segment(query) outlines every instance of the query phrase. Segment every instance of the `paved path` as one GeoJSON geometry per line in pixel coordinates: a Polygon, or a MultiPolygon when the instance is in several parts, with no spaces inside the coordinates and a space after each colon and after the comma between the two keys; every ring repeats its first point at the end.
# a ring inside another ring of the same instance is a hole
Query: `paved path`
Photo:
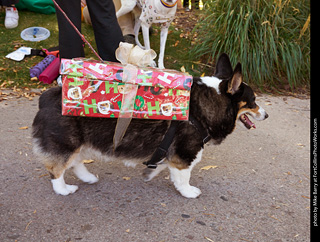
{"type": "Polygon", "coordinates": [[[138,242],[183,241],[223,242],[264,241],[272,242],[291,241],[309,241],[310,185],[309,180],[310,158],[310,131],[309,100],[302,100],[289,97],[276,97],[263,95],[257,98],[259,103],[268,111],[269,118],[262,122],[256,122],[257,129],[248,131],[239,128],[219,146],[206,146],[203,159],[193,170],[191,184],[202,189],[202,195],[196,199],[186,199],[176,192],[165,171],[149,183],[145,183],[140,175],[144,165],[138,165],[135,169],[125,167],[121,164],[95,162],[87,165],[92,172],[99,175],[100,181],[93,185],[84,184],[73,176],[70,171],[66,176],[67,182],[79,185],[79,191],[72,195],[66,197],[55,195],[52,189],[49,177],[41,164],[33,158],[31,140],[31,124],[37,110],[38,97],[30,101],[24,98],[0,101],[0,241],[52,241],[56,242],[71,241],[107,241],[138,242]],[[208,170],[200,169],[209,165],[214,167],[208,170]]]}

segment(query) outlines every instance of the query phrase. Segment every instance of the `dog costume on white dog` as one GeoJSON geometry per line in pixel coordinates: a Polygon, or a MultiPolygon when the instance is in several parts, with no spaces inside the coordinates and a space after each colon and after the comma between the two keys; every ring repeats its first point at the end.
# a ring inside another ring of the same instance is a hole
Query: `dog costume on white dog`
{"type": "MultiPolygon", "coordinates": [[[[135,14],[135,28],[134,26],[135,39],[138,46],[147,50],[151,49],[150,48],[149,31],[150,26],[154,23],[161,23],[160,44],[160,50],[158,62],[158,67],[162,69],[164,68],[164,63],[163,63],[165,47],[166,42],[168,33],[168,29],[175,16],[176,11],[177,7],[177,0],[121,0],[121,7],[116,14],[117,18],[131,11],[135,14]],[[143,36],[144,42],[145,48],[139,43],[138,36],[141,25],[143,36]],[[135,6],[138,6],[141,10],[137,12],[135,6]]],[[[154,62],[152,66],[157,66],[154,62]]]]}

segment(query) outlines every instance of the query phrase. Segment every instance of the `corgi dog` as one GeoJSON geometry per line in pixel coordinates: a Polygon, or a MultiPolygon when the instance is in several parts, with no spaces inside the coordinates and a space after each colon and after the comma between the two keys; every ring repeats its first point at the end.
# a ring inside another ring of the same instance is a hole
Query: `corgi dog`
{"type": "Polygon", "coordinates": [[[265,120],[268,116],[265,110],[255,102],[255,95],[251,87],[243,82],[241,67],[239,62],[233,71],[228,55],[222,54],[217,60],[215,75],[210,77],[194,77],[190,97],[190,104],[189,121],[179,121],[136,119],[132,120],[120,144],[113,150],[113,140],[114,132],[118,119],[110,118],[97,118],[66,116],[61,116],[61,104],[62,94],[61,87],[52,88],[43,93],[39,100],[39,110],[33,122],[33,151],[44,164],[50,174],[54,192],[63,195],[67,195],[75,192],[79,186],[66,184],[64,178],[65,171],[72,167],[76,176],[84,182],[91,184],[98,182],[98,178],[89,172],[82,161],[86,159],[92,159],[105,161],[118,160],[130,165],[148,161],[159,146],[172,122],[177,122],[176,131],[165,157],[155,169],[145,168],[145,180],[149,181],[165,169],[169,168],[171,180],[177,190],[186,198],[197,198],[201,193],[200,189],[191,185],[189,181],[193,167],[200,161],[204,148],[204,143],[209,140],[214,144],[220,144],[235,128],[237,123],[247,129],[255,128],[255,124],[250,120],[249,116],[256,120],[265,120]],[[206,133],[209,138],[204,141],[202,133],[206,133]]]}

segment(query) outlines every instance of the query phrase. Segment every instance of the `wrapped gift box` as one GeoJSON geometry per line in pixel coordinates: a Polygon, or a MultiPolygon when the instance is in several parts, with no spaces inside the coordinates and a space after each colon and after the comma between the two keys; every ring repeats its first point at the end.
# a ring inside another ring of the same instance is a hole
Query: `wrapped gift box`
{"type": "Polygon", "coordinates": [[[62,77],[63,86],[62,115],[96,117],[115,118],[122,117],[127,118],[131,117],[134,118],[180,120],[188,120],[190,93],[192,82],[192,77],[186,74],[173,70],[150,68],[140,68],[130,65],[122,65],[118,63],[111,62],[101,63],[90,60],[86,60],[77,58],[79,59],[62,59],[61,64],[60,73],[62,77]]]}

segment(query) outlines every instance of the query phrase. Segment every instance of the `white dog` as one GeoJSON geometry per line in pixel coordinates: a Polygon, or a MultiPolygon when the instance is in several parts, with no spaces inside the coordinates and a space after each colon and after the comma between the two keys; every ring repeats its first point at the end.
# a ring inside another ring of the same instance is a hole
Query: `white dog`
{"type": "MultiPolygon", "coordinates": [[[[117,18],[133,10],[137,5],[141,11],[133,11],[135,15],[135,26],[134,28],[135,40],[138,46],[147,50],[150,49],[149,31],[149,27],[154,23],[161,23],[160,46],[160,52],[158,62],[158,67],[162,69],[164,68],[164,63],[163,63],[165,47],[166,42],[168,33],[168,29],[173,19],[174,19],[177,7],[177,0],[121,0],[121,7],[116,14],[117,18]],[[140,26],[142,27],[143,38],[145,47],[140,44],[138,37],[140,26]]],[[[153,67],[157,64],[153,63],[153,67]]]]}

